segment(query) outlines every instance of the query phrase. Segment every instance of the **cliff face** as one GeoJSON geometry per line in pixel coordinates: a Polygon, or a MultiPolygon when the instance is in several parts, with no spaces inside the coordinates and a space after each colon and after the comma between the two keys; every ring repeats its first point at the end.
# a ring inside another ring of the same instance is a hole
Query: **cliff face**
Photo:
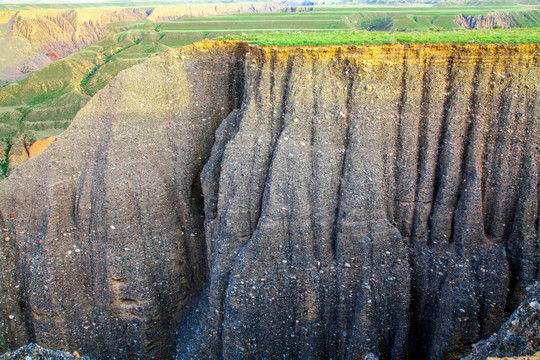
{"type": "Polygon", "coordinates": [[[201,43],[165,54],[121,73],[112,83],[96,95],[79,114],[71,127],[38,158],[24,164],[0,185],[0,216],[8,238],[0,252],[6,270],[0,275],[0,345],[4,350],[32,340],[51,348],[75,349],[94,358],[170,358],[176,350],[176,358],[308,358],[358,359],[371,352],[383,359],[414,358],[438,359],[465,356],[471,343],[491,335],[523,298],[525,285],[538,278],[540,125],[539,46],[410,45],[310,48],[263,48],[234,43],[201,43]]]}
{"type": "Polygon", "coordinates": [[[27,170],[17,170],[2,188],[1,215],[11,241],[3,242],[0,254],[5,271],[1,276],[0,342],[2,350],[32,341],[54,348],[77,349],[93,358],[171,358],[175,347],[173,322],[189,295],[202,285],[206,274],[202,202],[199,174],[211,150],[213,133],[224,117],[239,105],[234,82],[239,52],[217,49],[201,50],[182,61],[178,52],[150,60],[131,73],[125,72],[80,111],[72,126],[35,161],[26,162],[27,170]]]}

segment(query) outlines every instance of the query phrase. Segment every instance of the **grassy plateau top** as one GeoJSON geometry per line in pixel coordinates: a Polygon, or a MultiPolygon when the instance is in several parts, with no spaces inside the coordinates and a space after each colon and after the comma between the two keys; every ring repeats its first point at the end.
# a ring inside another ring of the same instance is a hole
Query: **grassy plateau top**
{"type": "Polygon", "coordinates": [[[350,32],[291,33],[266,33],[239,35],[227,35],[222,39],[233,40],[243,40],[257,45],[278,46],[311,46],[334,45],[346,45],[408,43],[425,43],[462,44],[466,43],[485,44],[497,43],[502,44],[513,44],[540,43],[540,28],[515,28],[511,29],[469,30],[439,31],[383,32],[358,31],[350,32]]]}

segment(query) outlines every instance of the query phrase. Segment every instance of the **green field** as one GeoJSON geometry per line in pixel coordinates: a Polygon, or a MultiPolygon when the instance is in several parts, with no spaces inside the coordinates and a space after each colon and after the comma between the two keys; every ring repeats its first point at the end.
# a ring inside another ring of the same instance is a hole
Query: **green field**
{"type": "Polygon", "coordinates": [[[539,42],[540,10],[532,5],[493,4],[489,6],[451,6],[443,7],[433,6],[401,7],[373,6],[369,7],[347,6],[334,7],[324,6],[313,7],[313,11],[233,15],[198,18],[184,17],[177,20],[157,23],[148,20],[110,24],[107,30],[111,35],[66,58],[54,62],[19,82],[8,85],[0,89],[0,140],[8,143],[23,134],[31,139],[38,139],[59,134],[68,126],[80,108],[97,92],[121,71],[171,47],[180,47],[200,40],[224,37],[244,40],[266,45],[310,45],[417,42],[472,43],[502,43],[539,42]],[[453,21],[457,15],[484,15],[491,11],[509,13],[523,29],[468,31],[453,31],[460,27],[453,21]],[[365,30],[392,30],[369,32],[365,30]]]}
{"type": "Polygon", "coordinates": [[[289,12],[261,14],[246,14],[230,16],[219,16],[211,18],[194,18],[164,23],[161,28],[164,31],[188,31],[195,30],[218,31],[255,31],[260,30],[289,31],[294,30],[311,31],[338,30],[388,30],[397,31],[461,29],[454,21],[457,15],[473,16],[494,13],[509,13],[519,27],[540,27],[540,9],[536,6],[516,4],[511,5],[453,6],[431,6],[401,7],[373,6],[369,7],[341,6],[314,6],[312,11],[288,13],[289,12]]]}
{"type": "Polygon", "coordinates": [[[35,138],[43,138],[59,134],[67,127],[79,109],[98,91],[102,88],[120,71],[144,60],[153,55],[158,54],[170,47],[178,47],[204,39],[209,35],[199,31],[187,34],[179,33],[161,33],[154,30],[155,24],[148,22],[145,26],[137,25],[135,29],[131,29],[108,37],[72,55],[57,61],[33,73],[27,78],[19,82],[6,86],[0,90],[0,138],[5,139],[27,134],[35,138]]]}
{"type": "Polygon", "coordinates": [[[231,35],[225,36],[224,39],[233,40],[241,40],[260,45],[269,46],[316,46],[350,44],[377,44],[400,43],[494,43],[510,44],[531,43],[540,43],[540,28],[515,29],[470,30],[417,32],[371,32],[367,31],[349,32],[297,33],[275,33],[265,34],[231,35]]]}

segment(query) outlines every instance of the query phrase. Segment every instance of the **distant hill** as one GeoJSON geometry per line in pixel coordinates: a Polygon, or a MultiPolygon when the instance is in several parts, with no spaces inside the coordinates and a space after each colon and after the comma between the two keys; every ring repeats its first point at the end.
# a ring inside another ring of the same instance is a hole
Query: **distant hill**
{"type": "Polygon", "coordinates": [[[121,27],[108,27],[109,24],[145,20],[160,21],[176,19],[183,16],[205,16],[231,14],[269,12],[280,10],[282,6],[275,3],[260,3],[181,6],[165,1],[157,4],[148,2],[135,2],[105,4],[96,2],[83,4],[47,4],[37,3],[10,5],[6,4],[0,5],[0,38],[0,49],[4,50],[0,58],[0,85],[20,80],[28,76],[32,72],[46,65],[92,44],[115,31],[122,31],[121,27]],[[110,7],[115,4],[118,8],[110,7]]]}

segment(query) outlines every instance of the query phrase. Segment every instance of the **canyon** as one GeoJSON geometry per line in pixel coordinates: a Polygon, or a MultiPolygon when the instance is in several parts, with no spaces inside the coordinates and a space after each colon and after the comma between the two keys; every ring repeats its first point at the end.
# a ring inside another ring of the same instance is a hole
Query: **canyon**
{"type": "MultiPolygon", "coordinates": [[[[334,29],[347,36],[349,30],[359,35],[366,34],[370,43],[377,43],[376,38],[410,35],[424,29],[428,38],[442,34],[444,29],[511,28],[497,40],[502,43],[512,42],[536,42],[537,33],[533,29],[540,24],[539,10],[533,5],[519,5],[437,6],[385,9],[379,6],[347,6],[336,12],[325,6],[287,7],[283,4],[267,3],[172,6],[174,2],[159,3],[138,3],[138,7],[113,8],[121,4],[103,4],[75,5],[57,4],[50,7],[34,5],[0,5],[0,30],[0,46],[6,50],[0,58],[0,149],[4,150],[0,165],[0,178],[4,178],[17,166],[29,158],[23,141],[30,145],[35,141],[58,135],[69,125],[81,107],[120,71],[158,54],[171,47],[176,48],[198,41],[241,33],[252,34],[270,30],[279,32],[292,30],[315,31],[314,37],[321,35],[323,29],[334,29]],[[391,34],[374,30],[388,30],[399,31],[391,34]],[[369,34],[360,29],[373,30],[369,34]],[[515,34],[518,28],[522,35],[515,34]]],[[[476,42],[485,35],[481,30],[443,33],[451,37],[457,33],[476,42]]]]}
{"type": "Polygon", "coordinates": [[[200,42],[166,52],[122,72],[83,107],[67,130],[55,138],[42,154],[18,167],[0,183],[1,272],[0,277],[0,353],[34,341],[49,348],[76,351],[93,359],[261,359],[362,359],[370,353],[382,359],[456,359],[469,354],[473,343],[491,337],[525,298],[527,286],[539,279],[540,45],[410,44],[310,47],[267,47],[232,41],[200,42]]]}
{"type": "Polygon", "coordinates": [[[54,61],[65,57],[84,48],[113,33],[116,29],[107,27],[111,24],[130,21],[145,20],[159,22],[176,19],[185,16],[210,16],[232,14],[274,12],[279,10],[283,7],[276,3],[256,3],[234,4],[173,6],[162,6],[142,8],[104,8],[58,9],[41,9],[0,12],[0,47],[9,51],[0,58],[0,86],[24,79],[32,72],[41,68],[54,61]]]}

